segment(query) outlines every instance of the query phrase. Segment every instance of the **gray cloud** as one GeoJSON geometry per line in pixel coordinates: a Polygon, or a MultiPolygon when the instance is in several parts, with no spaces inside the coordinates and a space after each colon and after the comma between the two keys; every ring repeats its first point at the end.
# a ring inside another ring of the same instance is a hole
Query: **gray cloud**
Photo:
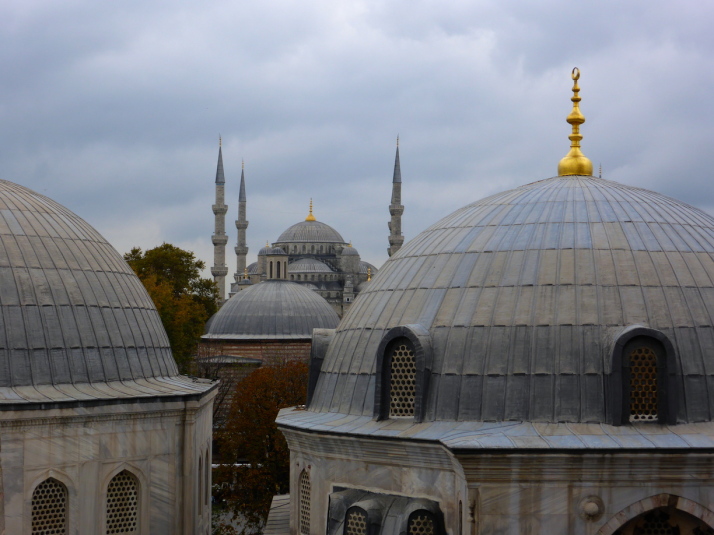
{"type": "Polygon", "coordinates": [[[246,159],[250,253],[306,215],[309,198],[315,198],[315,215],[353,242],[365,259],[379,266],[386,258],[388,209],[395,136],[400,133],[407,240],[444,215],[482,196],[554,175],[558,160],[567,152],[570,68],[580,66],[585,123],[583,150],[613,180],[654,189],[710,210],[714,205],[708,162],[714,126],[710,93],[714,87],[714,40],[709,27],[714,8],[703,2],[603,2],[391,1],[329,2],[325,0],[246,2],[107,2],[40,0],[0,5],[0,176],[50,195],[83,216],[123,252],[135,244],[146,248],[167,241],[192,249],[210,265],[213,185],[219,132],[223,135],[230,223],[235,218],[241,157],[246,159]]]}

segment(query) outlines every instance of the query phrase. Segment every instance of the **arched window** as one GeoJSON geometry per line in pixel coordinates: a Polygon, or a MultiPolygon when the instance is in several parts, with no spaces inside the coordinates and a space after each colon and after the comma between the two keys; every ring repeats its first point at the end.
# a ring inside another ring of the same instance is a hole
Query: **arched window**
{"type": "Polygon", "coordinates": [[[139,517],[138,513],[139,493],[139,486],[138,481],[128,470],[123,470],[113,477],[107,488],[106,509],[106,534],[130,534],[139,533],[139,517]]]}
{"type": "Polygon", "coordinates": [[[277,278],[280,279],[281,279],[281,262],[276,262],[277,270],[277,278]]]}
{"type": "Polygon", "coordinates": [[[306,246],[304,243],[302,246],[302,253],[306,253],[306,246]]]}
{"type": "Polygon", "coordinates": [[[368,535],[368,517],[366,512],[360,507],[353,507],[348,509],[345,517],[344,528],[343,535],[368,535]]]}
{"type": "Polygon", "coordinates": [[[323,245],[320,245],[319,248],[320,255],[321,254],[323,253],[323,245]]]}
{"type": "Polygon", "coordinates": [[[68,534],[67,518],[68,504],[68,492],[66,487],[62,482],[50,477],[39,484],[35,489],[32,496],[31,533],[35,535],[68,534]]]}
{"type": "Polygon", "coordinates": [[[211,484],[212,475],[211,470],[211,466],[209,456],[209,452],[208,447],[205,452],[205,461],[204,465],[205,467],[205,485],[206,489],[205,498],[205,502],[206,506],[209,506],[212,493],[211,484]]]}
{"type": "Polygon", "coordinates": [[[409,518],[407,530],[407,535],[437,535],[437,525],[435,517],[431,512],[424,510],[419,510],[412,513],[409,518]]]}
{"type": "Polygon", "coordinates": [[[389,361],[389,417],[414,417],[416,390],[416,361],[413,346],[405,337],[394,341],[391,346],[388,357],[389,361]]]}
{"type": "Polygon", "coordinates": [[[311,253],[314,254],[315,250],[315,247],[313,243],[310,248],[311,253]]]}
{"type": "Polygon", "coordinates": [[[269,263],[269,278],[272,279],[273,277],[273,263],[272,259],[269,263]]]}
{"type": "Polygon", "coordinates": [[[623,353],[623,393],[624,409],[627,416],[626,421],[635,422],[658,422],[661,418],[660,400],[662,387],[666,380],[664,352],[661,344],[656,340],[643,336],[632,338],[625,346],[623,353]]]}
{"type": "Polygon", "coordinates": [[[309,474],[306,470],[303,470],[300,475],[298,484],[299,502],[299,533],[302,535],[310,535],[310,516],[311,486],[309,474]]]}

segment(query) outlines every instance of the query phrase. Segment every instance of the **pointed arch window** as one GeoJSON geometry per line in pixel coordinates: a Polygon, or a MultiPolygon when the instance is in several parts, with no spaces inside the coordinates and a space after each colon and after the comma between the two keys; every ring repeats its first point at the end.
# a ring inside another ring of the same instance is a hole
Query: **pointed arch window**
{"type": "Polygon", "coordinates": [[[106,535],[126,535],[139,533],[139,483],[135,476],[127,470],[123,470],[113,477],[107,488],[106,507],[106,535]]]}
{"type": "Polygon", "coordinates": [[[39,484],[35,489],[32,496],[31,535],[64,535],[68,533],[67,517],[68,505],[68,493],[67,488],[62,482],[50,477],[39,484]]]}
{"type": "Polygon", "coordinates": [[[299,499],[299,533],[302,535],[310,535],[311,513],[311,485],[309,473],[303,469],[299,477],[298,487],[299,499]]]}

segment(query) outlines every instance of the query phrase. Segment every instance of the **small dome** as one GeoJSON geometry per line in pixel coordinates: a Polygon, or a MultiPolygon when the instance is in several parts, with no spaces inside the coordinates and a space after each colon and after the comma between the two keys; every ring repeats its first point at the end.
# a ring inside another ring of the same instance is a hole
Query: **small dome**
{"type": "Polygon", "coordinates": [[[255,275],[259,274],[258,268],[258,264],[257,262],[253,262],[247,266],[248,274],[251,275],[255,275]]]}
{"type": "Polygon", "coordinates": [[[248,286],[252,285],[252,282],[247,278],[242,278],[238,283],[239,286],[248,286]]]}
{"type": "Polygon", "coordinates": [[[310,258],[302,258],[293,262],[288,265],[288,273],[332,273],[333,271],[328,265],[318,260],[310,258]]]}
{"type": "Polygon", "coordinates": [[[267,254],[270,255],[286,255],[285,251],[282,248],[278,247],[271,247],[268,252],[267,254]]]}
{"type": "Polygon", "coordinates": [[[359,273],[362,274],[366,274],[370,273],[373,277],[377,272],[378,271],[376,267],[369,263],[364,261],[360,261],[359,266],[359,273]]]}
{"type": "Polygon", "coordinates": [[[317,221],[302,221],[290,227],[281,234],[277,241],[279,244],[300,242],[317,243],[345,243],[341,235],[335,229],[324,223],[317,221]]]}
{"type": "Polygon", "coordinates": [[[191,390],[178,375],[167,337],[156,309],[141,282],[117,251],[89,224],[60,204],[17,184],[0,180],[0,323],[6,326],[0,337],[0,401],[61,401],[79,399],[148,396],[191,390]],[[122,386],[98,388],[101,383],[122,386]],[[162,383],[153,378],[173,378],[162,383]],[[68,386],[82,384],[81,390],[68,386]]]}
{"type": "Polygon", "coordinates": [[[218,339],[310,339],[314,328],[335,328],[339,322],[339,318],[327,301],[311,290],[293,282],[281,280],[269,280],[248,287],[232,296],[214,316],[203,338],[207,340],[218,339]]]}
{"type": "Polygon", "coordinates": [[[677,422],[712,421],[714,412],[706,400],[714,397],[714,388],[707,371],[714,357],[714,218],[696,208],[654,192],[587,176],[559,176],[500,193],[462,208],[423,231],[389,259],[345,315],[329,346],[310,410],[330,411],[335,399],[351,400],[339,406],[349,414],[372,414],[375,407],[374,387],[379,345],[390,330],[404,328],[430,339],[430,383],[424,416],[425,420],[612,422],[616,403],[609,393],[618,346],[634,332],[663,341],[667,357],[677,422]],[[368,380],[358,374],[372,369],[368,380]]]}
{"type": "Polygon", "coordinates": [[[357,249],[351,246],[349,246],[343,248],[341,254],[343,256],[359,256],[357,249]]]}
{"type": "Polygon", "coordinates": [[[269,245],[266,245],[258,251],[258,255],[266,255],[270,254],[273,248],[269,245]]]}

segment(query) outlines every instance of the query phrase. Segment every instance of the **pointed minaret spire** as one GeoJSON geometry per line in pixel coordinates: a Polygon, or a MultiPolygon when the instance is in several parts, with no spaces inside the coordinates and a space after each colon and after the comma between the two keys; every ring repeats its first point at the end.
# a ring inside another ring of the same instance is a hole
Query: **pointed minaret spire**
{"type": "Polygon", "coordinates": [[[239,281],[246,268],[246,259],[248,251],[246,236],[246,230],[249,224],[246,218],[246,198],[244,168],[245,169],[244,161],[242,161],[238,209],[238,219],[234,222],[237,229],[237,243],[234,250],[237,256],[237,260],[236,271],[234,275],[235,282],[239,281]]]}
{"type": "Polygon", "coordinates": [[[212,238],[212,242],[214,246],[214,264],[211,268],[211,272],[218,287],[220,304],[225,299],[226,285],[225,279],[228,271],[225,261],[225,253],[227,241],[227,236],[225,230],[225,216],[227,211],[227,207],[224,201],[225,197],[224,192],[225,182],[222,155],[222,140],[219,135],[219,149],[218,160],[215,184],[215,203],[212,207],[215,216],[214,231],[212,238]]]}
{"type": "Polygon", "coordinates": [[[391,202],[389,206],[389,210],[391,217],[391,221],[387,223],[390,233],[388,238],[389,242],[388,254],[390,257],[400,249],[404,241],[404,238],[401,231],[401,217],[404,211],[404,207],[401,203],[401,176],[399,152],[399,136],[397,136],[397,143],[394,170],[391,202]]]}

